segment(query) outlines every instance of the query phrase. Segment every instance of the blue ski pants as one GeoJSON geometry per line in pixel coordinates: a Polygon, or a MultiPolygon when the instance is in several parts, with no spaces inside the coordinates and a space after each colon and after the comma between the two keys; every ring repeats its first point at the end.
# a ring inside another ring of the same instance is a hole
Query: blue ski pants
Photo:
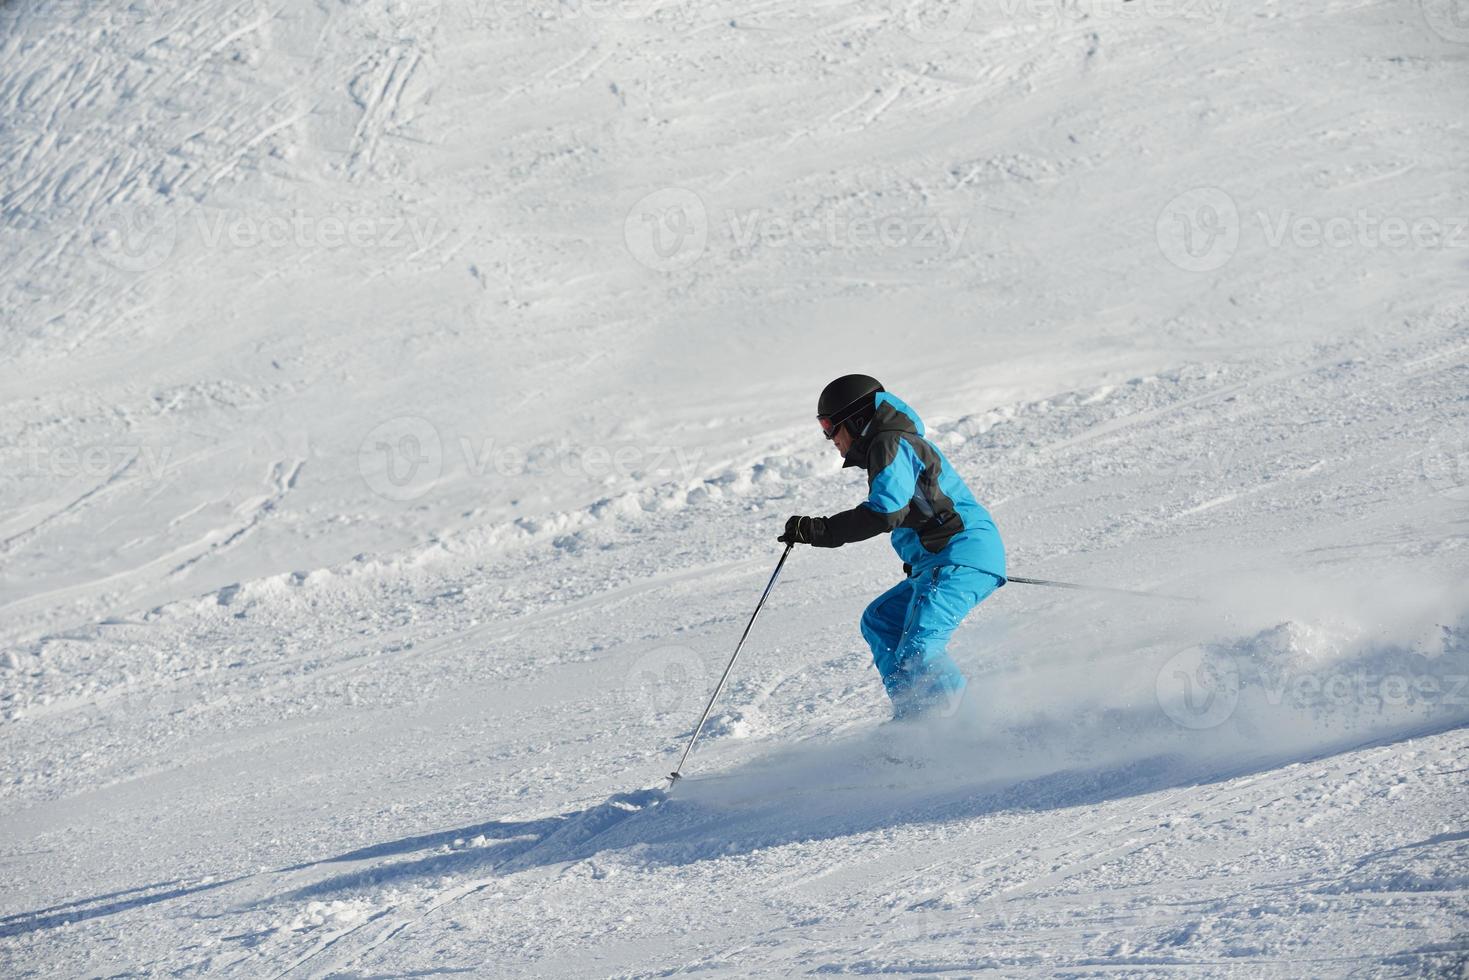
{"type": "Polygon", "coordinates": [[[893,706],[894,718],[905,719],[937,707],[952,706],[962,694],[967,680],[945,650],[950,637],[967,614],[1001,585],[1003,580],[987,572],[961,565],[943,565],[920,571],[879,596],[863,611],[861,630],[872,651],[873,658],[893,706]]]}

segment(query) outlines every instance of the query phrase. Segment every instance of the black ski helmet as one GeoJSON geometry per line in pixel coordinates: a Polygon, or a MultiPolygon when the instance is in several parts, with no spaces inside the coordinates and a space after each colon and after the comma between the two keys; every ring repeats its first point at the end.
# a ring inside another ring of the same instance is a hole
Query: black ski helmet
{"type": "Polygon", "coordinates": [[[835,379],[824,388],[818,400],[818,419],[828,439],[833,438],[837,429],[844,423],[850,420],[865,419],[875,408],[875,394],[884,390],[882,384],[873,377],[859,374],[850,374],[835,379]]]}

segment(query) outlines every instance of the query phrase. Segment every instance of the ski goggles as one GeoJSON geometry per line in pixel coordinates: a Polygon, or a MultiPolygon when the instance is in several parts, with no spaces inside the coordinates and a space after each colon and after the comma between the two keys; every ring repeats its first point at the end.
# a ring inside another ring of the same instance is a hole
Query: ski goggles
{"type": "Polygon", "coordinates": [[[817,420],[827,440],[833,440],[840,424],[827,417],[823,417],[819,416],[817,420]]]}

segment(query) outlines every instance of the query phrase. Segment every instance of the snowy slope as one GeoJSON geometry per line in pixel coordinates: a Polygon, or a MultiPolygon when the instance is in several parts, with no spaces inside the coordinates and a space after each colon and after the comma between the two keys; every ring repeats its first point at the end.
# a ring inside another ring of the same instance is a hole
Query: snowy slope
{"type": "Polygon", "coordinates": [[[1460,975],[1469,961],[1465,755],[1469,745],[1469,189],[1464,184],[1469,37],[1444,3],[742,3],[219,2],[19,3],[0,5],[0,820],[0,971],[6,975],[485,976],[850,973],[1460,975]],[[972,690],[949,719],[894,731],[855,624],[864,603],[898,576],[886,544],[795,554],[677,791],[659,791],[775,561],[784,516],[849,507],[862,491],[810,422],[819,386],[846,370],[872,371],[926,415],[933,436],[997,516],[1016,574],[1197,595],[1190,604],[1010,586],[985,603],[953,641],[972,690]]]}

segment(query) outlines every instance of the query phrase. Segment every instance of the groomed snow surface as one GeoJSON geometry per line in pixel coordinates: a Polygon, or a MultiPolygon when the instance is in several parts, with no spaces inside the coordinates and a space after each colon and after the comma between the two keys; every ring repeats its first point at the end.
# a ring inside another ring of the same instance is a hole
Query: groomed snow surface
{"type": "Polygon", "coordinates": [[[8,0],[0,20],[0,976],[316,977],[890,974],[1040,976],[1465,976],[1469,952],[1469,419],[1469,27],[1447,0],[931,2],[265,0],[8,0]],[[1016,574],[1197,597],[1197,602],[1007,585],[966,621],[951,648],[972,682],[966,697],[923,725],[894,726],[856,625],[864,604],[901,575],[886,542],[793,554],[676,790],[662,788],[781,551],[773,539],[789,513],[833,513],[863,495],[810,418],[820,385],[846,371],[874,372],[925,416],[936,441],[996,515],[1016,574]]]}

